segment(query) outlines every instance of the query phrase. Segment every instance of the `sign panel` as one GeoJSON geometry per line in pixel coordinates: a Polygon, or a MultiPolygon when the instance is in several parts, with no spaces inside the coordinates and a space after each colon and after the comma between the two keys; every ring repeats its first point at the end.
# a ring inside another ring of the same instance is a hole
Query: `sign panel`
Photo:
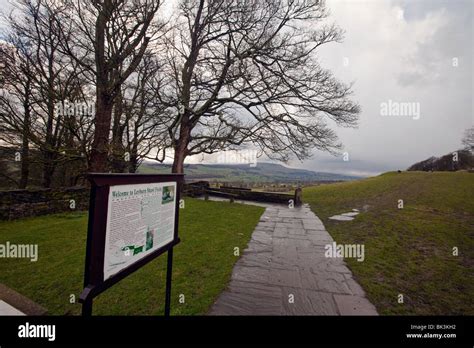
{"type": "Polygon", "coordinates": [[[108,278],[174,240],[176,206],[175,202],[177,189],[176,182],[164,182],[162,183],[152,183],[110,186],[108,199],[106,232],[104,256],[104,281],[108,278]]]}
{"type": "Polygon", "coordinates": [[[78,301],[83,304],[82,313],[87,316],[92,315],[92,305],[94,298],[118,282],[161,255],[167,252],[165,315],[170,315],[173,249],[180,241],[178,233],[180,191],[184,180],[184,174],[161,174],[91,173],[87,176],[91,184],[91,189],[84,280],[84,288],[78,301]]]}

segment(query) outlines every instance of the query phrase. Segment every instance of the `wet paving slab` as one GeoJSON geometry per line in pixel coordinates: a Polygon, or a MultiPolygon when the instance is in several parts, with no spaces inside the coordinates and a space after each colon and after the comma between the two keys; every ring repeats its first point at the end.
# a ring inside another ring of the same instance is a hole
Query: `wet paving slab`
{"type": "Polygon", "coordinates": [[[342,258],[325,258],[325,246],[334,242],[321,221],[310,209],[308,205],[292,208],[281,205],[270,205],[266,209],[255,229],[249,244],[234,267],[230,283],[218,298],[209,311],[209,315],[377,315],[376,309],[365,296],[365,292],[353,277],[351,272],[342,258]]]}

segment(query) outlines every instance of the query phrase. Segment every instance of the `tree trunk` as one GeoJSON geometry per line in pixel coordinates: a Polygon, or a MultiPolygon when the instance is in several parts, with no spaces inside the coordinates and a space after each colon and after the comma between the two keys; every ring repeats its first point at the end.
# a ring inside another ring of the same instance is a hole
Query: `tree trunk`
{"type": "Polygon", "coordinates": [[[19,186],[20,189],[24,189],[26,188],[28,184],[29,174],[29,145],[28,136],[23,136],[22,150],[21,165],[21,174],[19,186]]]}
{"type": "Polygon", "coordinates": [[[19,189],[24,189],[28,186],[29,170],[29,144],[30,122],[31,122],[30,118],[29,89],[29,83],[27,83],[24,105],[24,112],[23,127],[22,142],[21,165],[21,175],[19,185],[19,189]]]}
{"type": "Polygon", "coordinates": [[[49,112],[47,128],[46,139],[43,149],[43,182],[42,184],[44,188],[51,188],[52,178],[54,171],[55,164],[53,162],[54,154],[53,150],[54,146],[53,141],[53,126],[52,124],[54,115],[51,115],[51,112],[49,112]]]}
{"type": "Polygon", "coordinates": [[[114,101],[113,119],[112,126],[112,137],[111,148],[110,165],[112,172],[117,173],[123,173],[127,169],[127,165],[125,157],[125,149],[123,143],[123,128],[121,124],[121,119],[123,112],[123,104],[122,95],[120,91],[114,101]]]}
{"type": "Polygon", "coordinates": [[[138,153],[138,141],[136,136],[135,136],[132,147],[131,146],[130,152],[129,173],[136,173],[136,172],[138,169],[138,160],[139,162],[138,153]]]}
{"type": "Polygon", "coordinates": [[[97,105],[95,121],[95,130],[91,153],[91,158],[89,171],[98,173],[107,171],[108,165],[108,147],[113,105],[113,101],[99,91],[97,99],[97,105]]]}
{"type": "Polygon", "coordinates": [[[53,159],[52,152],[47,150],[43,157],[44,164],[43,165],[43,185],[41,185],[45,188],[50,188],[52,183],[52,178],[55,170],[55,166],[53,163],[53,159]]]}
{"type": "Polygon", "coordinates": [[[175,151],[174,159],[172,167],[172,173],[181,174],[185,173],[184,172],[184,162],[185,156],[175,151]]]}
{"type": "Polygon", "coordinates": [[[108,146],[113,108],[113,99],[110,92],[110,79],[109,70],[106,57],[106,31],[107,23],[110,18],[112,2],[109,0],[103,2],[103,9],[99,11],[95,25],[96,32],[95,41],[96,86],[96,108],[94,137],[92,145],[89,171],[98,173],[107,171],[108,165],[108,146]]]}
{"type": "Polygon", "coordinates": [[[58,138],[55,138],[54,125],[54,121],[61,122],[62,115],[56,115],[55,106],[56,99],[55,98],[55,85],[57,82],[55,76],[54,67],[55,63],[54,58],[54,52],[53,50],[48,53],[46,64],[47,71],[47,75],[45,76],[47,84],[47,113],[46,132],[43,159],[43,188],[50,188],[51,186],[56,165],[55,161],[56,157],[55,149],[59,142],[58,138]]]}
{"type": "Polygon", "coordinates": [[[191,131],[189,127],[186,125],[189,119],[188,115],[184,115],[180,131],[179,140],[177,140],[177,144],[174,149],[174,159],[172,167],[172,173],[183,174],[184,172],[184,161],[188,153],[188,143],[189,145],[191,131]]]}

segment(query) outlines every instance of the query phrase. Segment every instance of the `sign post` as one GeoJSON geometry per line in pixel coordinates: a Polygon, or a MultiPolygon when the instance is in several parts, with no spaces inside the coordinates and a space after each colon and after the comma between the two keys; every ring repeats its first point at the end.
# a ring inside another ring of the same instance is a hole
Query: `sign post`
{"type": "Polygon", "coordinates": [[[179,243],[178,230],[180,192],[183,181],[183,174],[167,174],[159,175],[137,174],[90,174],[91,189],[84,280],[84,288],[78,301],[82,304],[82,315],[87,316],[92,315],[93,299],[100,294],[127,276],[167,251],[167,265],[165,311],[167,317],[170,313],[173,247],[179,243]]]}

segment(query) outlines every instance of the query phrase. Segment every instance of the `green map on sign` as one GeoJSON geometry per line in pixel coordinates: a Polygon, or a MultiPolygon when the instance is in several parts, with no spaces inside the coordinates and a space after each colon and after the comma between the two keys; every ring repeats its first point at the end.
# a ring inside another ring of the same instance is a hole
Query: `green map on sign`
{"type": "Polygon", "coordinates": [[[162,196],[162,204],[164,204],[169,203],[174,201],[174,186],[165,186],[163,187],[162,196]]]}
{"type": "Polygon", "coordinates": [[[128,246],[122,247],[121,250],[126,252],[127,251],[131,251],[133,255],[136,255],[143,251],[143,246],[138,246],[130,245],[128,246]]]}

